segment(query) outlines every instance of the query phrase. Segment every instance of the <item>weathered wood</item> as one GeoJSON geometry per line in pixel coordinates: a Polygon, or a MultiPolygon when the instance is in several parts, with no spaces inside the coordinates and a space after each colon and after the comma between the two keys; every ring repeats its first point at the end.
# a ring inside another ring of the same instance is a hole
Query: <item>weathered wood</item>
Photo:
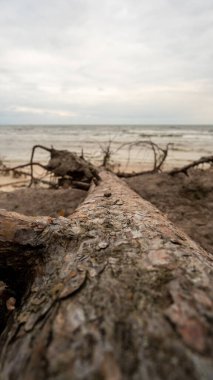
{"type": "Polygon", "coordinates": [[[15,175],[23,175],[32,177],[29,186],[29,187],[33,184],[40,182],[48,185],[52,187],[57,187],[49,181],[34,177],[33,168],[34,166],[38,166],[50,173],[54,174],[55,177],[58,177],[58,186],[63,186],[65,183],[70,186],[82,188],[88,190],[88,189],[92,181],[93,180],[97,185],[100,180],[97,168],[83,157],[83,151],[80,157],[75,153],[65,150],[58,150],[53,148],[49,148],[41,145],[34,145],[32,149],[30,161],[29,163],[23,164],[10,168],[3,165],[0,169],[1,173],[7,174],[11,172],[15,175]],[[50,152],[50,158],[47,165],[44,165],[38,162],[33,162],[35,151],[38,148],[50,152]],[[21,169],[30,166],[30,173],[26,173],[19,169],[21,169]]]}
{"type": "Polygon", "coordinates": [[[180,168],[176,168],[172,169],[169,173],[171,175],[175,175],[181,173],[185,173],[183,174],[188,175],[188,170],[195,167],[198,167],[199,165],[208,164],[212,165],[213,163],[213,155],[210,156],[204,157],[203,157],[188,164],[180,168]]]}
{"type": "Polygon", "coordinates": [[[10,266],[16,273],[16,280],[9,284],[13,291],[18,292],[21,275],[26,261],[26,277],[21,284],[21,292],[17,293],[17,310],[10,315],[0,339],[0,380],[32,380],[105,379],[110,380],[131,379],[135,380],[180,379],[211,379],[213,374],[212,363],[213,307],[212,294],[212,256],[199,247],[177,228],[152,205],[142,199],[123,182],[111,174],[103,171],[101,183],[92,190],[84,202],[69,218],[27,218],[14,213],[1,212],[0,237],[0,267],[7,271],[10,266]]]}

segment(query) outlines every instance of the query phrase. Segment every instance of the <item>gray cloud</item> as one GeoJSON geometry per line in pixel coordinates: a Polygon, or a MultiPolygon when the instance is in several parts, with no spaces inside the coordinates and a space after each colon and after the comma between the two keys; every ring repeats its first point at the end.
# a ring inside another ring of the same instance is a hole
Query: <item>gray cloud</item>
{"type": "Polygon", "coordinates": [[[126,123],[211,123],[213,119],[213,76],[212,69],[213,53],[212,49],[213,33],[213,0],[150,0],[146,2],[138,0],[107,0],[103,2],[96,0],[47,0],[43,3],[30,0],[0,0],[0,123],[126,123]]]}

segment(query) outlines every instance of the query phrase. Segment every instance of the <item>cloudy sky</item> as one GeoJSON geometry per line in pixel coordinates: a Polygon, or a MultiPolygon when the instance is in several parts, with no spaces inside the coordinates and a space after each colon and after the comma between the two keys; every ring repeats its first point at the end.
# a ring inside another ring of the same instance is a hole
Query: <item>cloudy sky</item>
{"type": "Polygon", "coordinates": [[[0,124],[9,123],[53,123],[58,124],[95,123],[213,123],[213,0],[45,0],[41,1],[29,0],[0,0],[0,124]]]}

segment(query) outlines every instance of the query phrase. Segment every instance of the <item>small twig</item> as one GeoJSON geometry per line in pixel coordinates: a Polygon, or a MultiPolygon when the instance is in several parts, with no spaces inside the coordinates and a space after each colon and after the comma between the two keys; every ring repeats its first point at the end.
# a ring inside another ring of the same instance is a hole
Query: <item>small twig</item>
{"type": "Polygon", "coordinates": [[[47,170],[46,166],[41,164],[42,163],[36,162],[28,162],[30,163],[18,165],[14,167],[10,168],[8,167],[1,169],[0,170],[0,171],[5,172],[13,171],[17,171],[17,169],[19,169],[27,167],[32,165],[36,165],[46,170],[47,170]]]}
{"type": "Polygon", "coordinates": [[[14,186],[18,184],[22,184],[28,182],[27,180],[21,180],[23,181],[11,182],[3,184],[0,184],[0,188],[6,187],[9,186],[14,186]]]}
{"type": "Polygon", "coordinates": [[[113,153],[111,149],[111,145],[112,141],[110,139],[107,144],[108,145],[102,146],[104,145],[99,145],[103,155],[103,157],[101,166],[105,168],[109,165],[110,160],[113,153]]]}
{"type": "Polygon", "coordinates": [[[30,188],[31,186],[32,185],[34,181],[33,172],[33,161],[35,150],[35,149],[39,148],[47,151],[50,153],[52,152],[52,148],[48,148],[42,145],[34,145],[32,149],[30,161],[31,175],[31,180],[29,186],[30,188]]]}
{"type": "Polygon", "coordinates": [[[157,163],[157,153],[156,149],[157,151],[155,144],[151,142],[150,143],[153,153],[154,157],[153,170],[154,173],[156,171],[157,163]]]}
{"type": "Polygon", "coordinates": [[[159,148],[161,150],[162,154],[160,158],[160,160],[157,166],[156,167],[156,171],[159,171],[160,170],[168,155],[169,149],[169,147],[173,145],[172,143],[168,143],[165,149],[159,148]]]}
{"type": "Polygon", "coordinates": [[[144,175],[148,174],[152,174],[154,173],[153,170],[148,170],[146,171],[135,172],[129,173],[121,172],[117,172],[116,175],[121,178],[128,178],[144,175]]]}

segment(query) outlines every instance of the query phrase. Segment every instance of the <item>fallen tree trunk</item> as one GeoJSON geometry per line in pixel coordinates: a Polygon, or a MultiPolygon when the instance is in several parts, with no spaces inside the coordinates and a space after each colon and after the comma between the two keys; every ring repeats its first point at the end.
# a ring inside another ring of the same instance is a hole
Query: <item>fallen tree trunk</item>
{"type": "Polygon", "coordinates": [[[8,295],[16,298],[17,308],[12,313],[7,304],[5,310],[5,323],[0,339],[0,380],[82,379],[89,380],[151,379],[211,379],[213,374],[212,363],[212,317],[212,257],[192,241],[169,221],[153,206],[142,199],[123,182],[110,173],[102,172],[100,184],[91,191],[85,201],[69,218],[35,218],[2,211],[0,215],[0,278],[8,287],[8,295]]]}

